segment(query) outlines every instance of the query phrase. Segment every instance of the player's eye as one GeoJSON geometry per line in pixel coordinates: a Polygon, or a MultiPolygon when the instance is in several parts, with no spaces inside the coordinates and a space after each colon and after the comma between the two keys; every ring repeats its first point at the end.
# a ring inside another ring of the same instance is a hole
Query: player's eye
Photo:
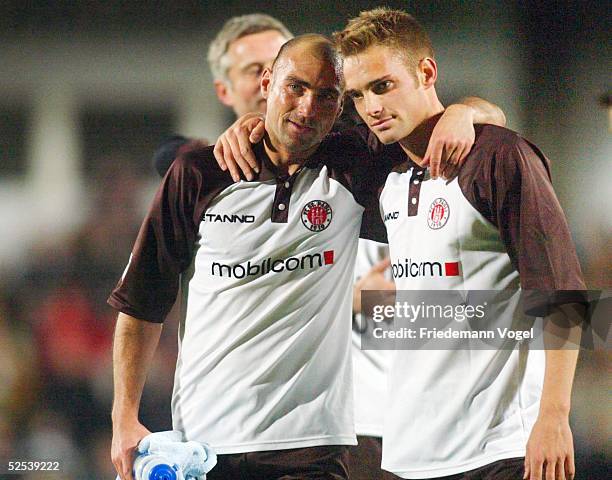
{"type": "Polygon", "coordinates": [[[391,89],[391,88],[393,84],[390,80],[383,80],[385,81],[378,82],[372,87],[372,91],[376,94],[382,94],[391,89]]]}
{"type": "Polygon", "coordinates": [[[303,87],[300,85],[296,83],[289,83],[288,85],[288,89],[293,93],[300,93],[303,91],[303,87]]]}
{"type": "Polygon", "coordinates": [[[363,97],[363,96],[360,92],[352,91],[348,93],[348,97],[352,99],[353,101],[362,99],[363,97]]]}

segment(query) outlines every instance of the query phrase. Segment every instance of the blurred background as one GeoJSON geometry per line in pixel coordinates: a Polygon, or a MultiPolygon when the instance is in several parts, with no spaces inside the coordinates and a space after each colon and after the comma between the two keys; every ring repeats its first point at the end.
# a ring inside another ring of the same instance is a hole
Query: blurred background
{"type": "MultiPolygon", "coordinates": [[[[110,459],[112,385],[110,355],[115,313],[105,302],[125,266],[143,214],[159,181],[150,162],[153,151],[172,132],[213,140],[233,119],[232,113],[216,100],[205,55],[210,40],[230,16],[261,11],[281,19],[295,34],[310,32],[332,33],[361,10],[381,5],[377,2],[189,1],[5,1],[0,2],[0,381],[0,466],[10,459],[62,459],[63,479],[112,479],[114,475],[110,459]]],[[[609,2],[390,1],[383,4],[412,12],[432,35],[440,71],[438,91],[445,104],[466,95],[478,95],[499,105],[507,115],[508,125],[538,145],[551,159],[555,187],[570,223],[589,288],[612,288],[612,188],[612,126],[610,122],[611,18],[609,2]]],[[[578,479],[610,479],[611,387],[610,352],[582,352],[574,392],[572,422],[577,447],[578,479]]],[[[176,352],[176,324],[168,323],[146,386],[141,419],[152,430],[170,429],[169,405],[176,352]]],[[[45,478],[40,473],[22,478],[45,478]]]]}

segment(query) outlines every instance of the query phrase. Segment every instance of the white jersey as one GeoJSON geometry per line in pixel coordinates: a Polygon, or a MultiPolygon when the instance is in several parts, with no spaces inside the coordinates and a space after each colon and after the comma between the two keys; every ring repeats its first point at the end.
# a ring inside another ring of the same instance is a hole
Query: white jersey
{"type": "Polygon", "coordinates": [[[261,151],[262,173],[257,181],[233,183],[228,173],[219,171],[210,147],[178,157],[164,179],[142,227],[129,264],[109,303],[123,312],[148,321],[161,322],[174,302],[181,272],[181,323],[179,329],[179,352],[172,403],[173,427],[184,432],[187,439],[207,442],[220,454],[297,448],[321,445],[354,445],[353,388],[350,356],[351,302],[355,254],[364,207],[354,198],[348,170],[322,162],[324,149],[293,176],[281,176],[261,151]]]}
{"type": "MultiPolygon", "coordinates": [[[[545,159],[535,148],[509,130],[486,126],[477,129],[477,141],[458,177],[449,183],[442,179],[432,180],[426,171],[410,163],[390,174],[380,195],[381,213],[386,223],[396,290],[501,290],[522,287],[529,288],[554,283],[557,289],[584,288],[564,217],[551,189],[545,159]],[[554,233],[555,244],[543,251],[541,238],[554,233]],[[517,170],[521,172],[522,187],[516,187],[517,170]],[[539,225],[543,220],[539,238],[532,225],[539,225]],[[541,262],[540,273],[528,270],[541,262]],[[505,203],[512,193],[515,206],[505,203]]],[[[518,347],[513,350],[394,350],[389,375],[389,388],[383,439],[383,468],[403,478],[426,478],[447,476],[475,469],[502,459],[524,456],[526,443],[538,413],[544,370],[545,352],[518,347]]]]}
{"type": "MultiPolygon", "coordinates": [[[[361,314],[356,314],[353,321],[352,342],[353,369],[355,392],[355,429],[357,435],[366,436],[382,437],[383,431],[385,400],[389,352],[382,350],[362,350],[361,345],[362,334],[367,334],[366,329],[372,329],[372,322],[365,320],[361,314]]],[[[387,245],[364,239],[359,240],[355,270],[355,282],[364,275],[377,263],[387,257],[389,251],[387,245]]]]}

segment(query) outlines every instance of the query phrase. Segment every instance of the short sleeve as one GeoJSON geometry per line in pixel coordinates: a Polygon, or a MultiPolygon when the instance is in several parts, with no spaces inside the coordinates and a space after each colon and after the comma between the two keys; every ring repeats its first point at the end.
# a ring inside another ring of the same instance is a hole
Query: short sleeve
{"type": "Polygon", "coordinates": [[[551,179],[548,160],[536,146],[515,134],[510,139],[506,138],[492,154],[478,160],[483,162],[478,170],[481,174],[474,179],[477,185],[476,203],[481,205],[482,211],[498,228],[503,242],[514,267],[519,272],[521,287],[525,295],[525,309],[527,313],[540,316],[548,314],[551,306],[573,302],[584,303],[586,290],[572,237],[563,211],[554,191],[551,179]]]}
{"type": "Polygon", "coordinates": [[[202,193],[202,178],[201,169],[196,167],[197,162],[187,156],[182,156],[175,161],[161,183],[139,232],[127,266],[122,277],[108,299],[108,303],[119,311],[140,319],[158,323],[163,321],[174,303],[178,290],[180,273],[189,266],[194,251],[199,221],[198,217],[202,212],[198,206],[202,193]]]}

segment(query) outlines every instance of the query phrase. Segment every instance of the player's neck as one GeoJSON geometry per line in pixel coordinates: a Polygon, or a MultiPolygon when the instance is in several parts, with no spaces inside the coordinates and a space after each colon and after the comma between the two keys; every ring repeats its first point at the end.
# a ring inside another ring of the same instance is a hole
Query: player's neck
{"type": "Polygon", "coordinates": [[[291,152],[273,140],[266,134],[264,141],[264,145],[265,151],[271,162],[277,167],[279,171],[289,175],[291,175],[301,168],[306,161],[317,149],[319,145],[316,145],[306,151],[296,152],[291,152]]]}
{"type": "Polygon", "coordinates": [[[405,151],[409,158],[419,166],[423,165],[425,153],[433,130],[444,110],[444,106],[437,100],[427,112],[422,121],[410,134],[399,141],[401,148],[405,151]]]}

